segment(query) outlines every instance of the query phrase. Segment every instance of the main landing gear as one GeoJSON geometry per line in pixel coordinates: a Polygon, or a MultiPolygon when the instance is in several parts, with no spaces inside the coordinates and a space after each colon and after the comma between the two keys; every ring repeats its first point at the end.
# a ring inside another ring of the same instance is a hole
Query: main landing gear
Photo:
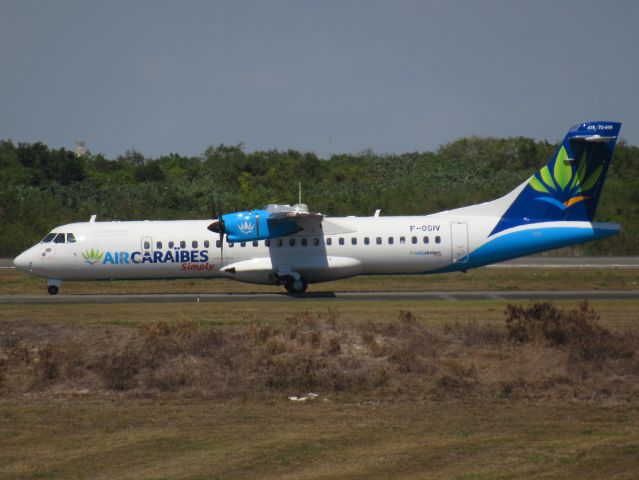
{"type": "Polygon", "coordinates": [[[308,286],[308,282],[296,271],[289,265],[279,265],[273,275],[276,284],[283,285],[289,294],[304,294],[308,286]]]}
{"type": "Polygon", "coordinates": [[[292,277],[288,276],[281,279],[282,284],[289,293],[294,294],[304,294],[309,284],[302,278],[296,279],[292,277]]]}

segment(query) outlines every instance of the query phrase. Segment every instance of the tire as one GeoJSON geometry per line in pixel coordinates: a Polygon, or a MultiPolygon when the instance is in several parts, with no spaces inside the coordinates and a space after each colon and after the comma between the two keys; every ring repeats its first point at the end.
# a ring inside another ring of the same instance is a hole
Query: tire
{"type": "Polygon", "coordinates": [[[58,294],[59,290],[59,287],[55,285],[51,285],[49,286],[48,286],[47,290],[50,295],[54,295],[58,294]]]}
{"type": "Polygon", "coordinates": [[[284,283],[284,285],[288,293],[295,294],[301,294],[305,293],[308,286],[308,283],[302,278],[299,280],[294,280],[291,278],[290,280],[284,283]]]}

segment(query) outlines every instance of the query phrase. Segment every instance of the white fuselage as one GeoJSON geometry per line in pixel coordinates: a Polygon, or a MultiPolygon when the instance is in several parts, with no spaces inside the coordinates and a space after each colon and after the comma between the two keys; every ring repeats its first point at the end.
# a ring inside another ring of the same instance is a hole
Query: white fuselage
{"type": "Polygon", "coordinates": [[[618,225],[567,222],[539,223],[516,228],[517,238],[509,244],[508,236],[498,235],[489,240],[499,243],[497,248],[487,248],[488,234],[500,218],[478,215],[473,206],[463,209],[425,216],[369,217],[349,217],[325,218],[321,227],[314,232],[303,231],[290,236],[252,242],[219,245],[220,236],[207,230],[211,220],[101,222],[74,223],[58,227],[51,233],[73,234],[74,242],[56,243],[52,241],[36,244],[16,258],[15,263],[18,268],[38,276],[59,280],[194,278],[226,277],[246,282],[275,285],[280,277],[296,271],[308,284],[366,274],[408,274],[459,271],[518,256],[589,240],[618,232],[618,225]]]}
{"type": "MultiPolygon", "coordinates": [[[[331,226],[315,233],[301,232],[292,236],[235,244],[224,241],[223,248],[219,248],[220,236],[207,230],[211,220],[169,221],[93,222],[70,224],[56,228],[53,233],[73,233],[74,243],[39,243],[20,256],[29,259],[28,271],[35,275],[63,280],[170,278],[206,278],[223,276],[254,283],[275,283],[271,273],[292,270],[299,272],[311,283],[364,274],[405,273],[422,273],[448,265],[452,261],[451,224],[432,217],[373,217],[363,218],[347,217],[326,219],[324,223],[331,226]]],[[[25,263],[18,257],[16,264],[25,263]]]]}

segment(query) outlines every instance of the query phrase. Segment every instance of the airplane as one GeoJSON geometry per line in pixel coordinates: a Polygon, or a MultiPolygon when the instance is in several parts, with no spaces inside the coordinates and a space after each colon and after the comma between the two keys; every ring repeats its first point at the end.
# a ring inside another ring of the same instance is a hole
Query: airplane
{"type": "Polygon", "coordinates": [[[619,122],[597,121],[578,124],[571,128],[548,163],[512,191],[493,201],[422,216],[379,216],[379,210],[371,217],[329,217],[309,210],[305,205],[269,205],[265,208],[218,215],[218,220],[126,221],[97,222],[94,214],[89,221],[56,227],[39,242],[15,258],[14,263],[19,270],[47,279],[48,294],[57,294],[62,281],[77,280],[201,278],[224,277],[248,283],[280,285],[293,294],[304,294],[309,284],[362,275],[391,274],[427,274],[459,272],[518,257],[620,234],[620,224],[592,222],[621,126],[619,122]]]}

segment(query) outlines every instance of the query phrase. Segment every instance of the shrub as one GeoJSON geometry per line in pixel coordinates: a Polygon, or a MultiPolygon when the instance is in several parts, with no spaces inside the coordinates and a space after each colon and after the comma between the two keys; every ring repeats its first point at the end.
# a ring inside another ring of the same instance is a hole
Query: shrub
{"type": "Polygon", "coordinates": [[[618,358],[627,357],[633,354],[633,349],[627,335],[615,334],[598,324],[599,315],[591,309],[587,301],[583,301],[574,309],[566,311],[559,308],[549,302],[536,303],[528,307],[516,306],[509,304],[506,310],[506,325],[509,338],[513,341],[519,343],[525,343],[534,341],[547,343],[551,346],[568,345],[572,359],[597,360],[605,358],[618,358]]]}
{"type": "Polygon", "coordinates": [[[56,347],[47,342],[44,346],[37,350],[39,380],[46,383],[57,379],[60,373],[59,354],[56,347]]]}

